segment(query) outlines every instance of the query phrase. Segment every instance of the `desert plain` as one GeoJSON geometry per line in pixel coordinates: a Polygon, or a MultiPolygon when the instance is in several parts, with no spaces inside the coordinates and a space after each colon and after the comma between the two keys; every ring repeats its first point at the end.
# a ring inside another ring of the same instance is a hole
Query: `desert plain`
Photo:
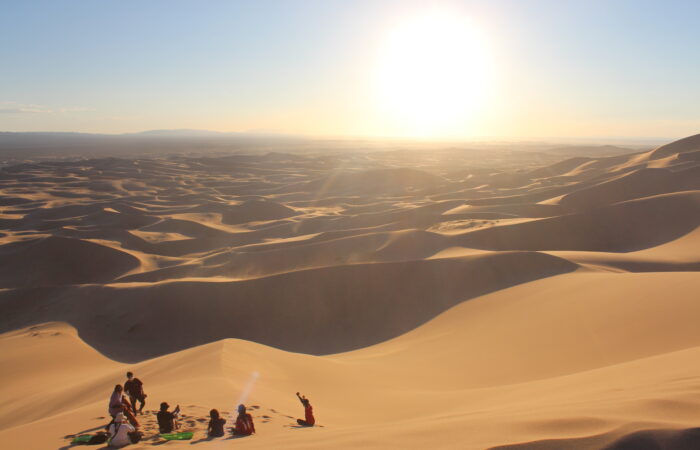
{"type": "Polygon", "coordinates": [[[476,149],[442,146],[400,149],[313,148],[302,151],[237,150],[228,154],[189,154],[43,159],[5,164],[0,171],[0,447],[10,449],[68,449],[73,435],[100,431],[109,420],[107,402],[112,389],[130,369],[146,384],[146,414],[140,417],[145,438],[132,448],[398,449],[415,448],[494,449],[700,449],[700,141],[700,134],[649,149],[589,148],[510,149],[509,145],[476,149]],[[258,432],[251,437],[206,439],[207,411],[216,407],[230,420],[241,401],[250,407],[258,432]],[[153,412],[161,400],[183,408],[183,428],[196,432],[192,441],[160,441],[153,412]],[[297,428],[295,418],[304,416],[295,391],[310,397],[318,423],[314,428],[297,428]]]}

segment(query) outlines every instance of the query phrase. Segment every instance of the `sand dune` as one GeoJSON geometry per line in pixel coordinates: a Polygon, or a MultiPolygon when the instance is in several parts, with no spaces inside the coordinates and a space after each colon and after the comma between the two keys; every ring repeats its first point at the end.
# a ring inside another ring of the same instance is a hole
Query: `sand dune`
{"type": "Polygon", "coordinates": [[[682,189],[682,185],[671,170],[657,168],[659,169],[645,168],[626,173],[620,176],[563,196],[559,202],[563,206],[572,210],[582,210],[594,208],[627,200],[645,197],[677,191],[682,189]]]}
{"type": "Polygon", "coordinates": [[[15,320],[25,323],[52,318],[73,323],[92,345],[113,358],[128,360],[167,353],[225,337],[242,338],[288,350],[314,354],[333,353],[367,346],[404,333],[457,303],[508,286],[572,270],[577,266],[567,261],[540,253],[505,252],[461,258],[387,263],[340,265],[238,281],[197,278],[155,284],[125,283],[106,286],[88,286],[64,292],[60,297],[43,298],[36,295],[31,309],[15,308],[15,320]],[[170,328],[188,328],[188,333],[176,334],[165,340],[157,339],[157,330],[170,328]],[[97,322],[83,313],[87,308],[99,317],[109,317],[116,313],[121,319],[116,324],[97,322]],[[113,347],[112,338],[124,344],[125,353],[113,347]],[[138,316],[130,317],[125,311],[138,310],[138,316]],[[138,345],[151,341],[154,345],[138,345]]]}
{"type": "Polygon", "coordinates": [[[0,247],[0,285],[4,287],[55,286],[106,282],[134,268],[139,264],[139,260],[126,253],[88,241],[52,236],[48,237],[11,243],[0,247]]]}
{"type": "Polygon", "coordinates": [[[649,153],[649,159],[658,159],[670,156],[674,154],[681,154],[689,152],[694,152],[700,150],[700,134],[695,134],[697,135],[690,136],[659,147],[649,153]]]}
{"type": "MultiPolygon", "coordinates": [[[[100,429],[106,422],[106,401],[112,387],[132,368],[147,384],[149,410],[163,400],[183,406],[185,428],[197,432],[193,443],[204,448],[346,448],[591,449],[700,448],[699,418],[700,302],[700,134],[641,153],[610,147],[529,151],[505,148],[386,151],[278,152],[142,159],[99,158],[23,163],[0,168],[0,350],[1,378],[0,441],[12,448],[69,448],[69,435],[100,429]],[[253,408],[258,435],[233,442],[203,440],[207,411],[215,406],[229,415],[241,400],[253,408]],[[298,390],[311,396],[321,426],[306,430],[293,427],[301,409],[293,395],[298,390]]],[[[146,440],[133,448],[158,446],[153,413],[143,417],[146,440]]]]}
{"type": "Polygon", "coordinates": [[[626,252],[659,245],[679,237],[695,229],[700,223],[700,192],[690,191],[631,200],[581,213],[477,230],[454,238],[454,243],[461,246],[493,250],[582,250],[626,252]]]}
{"type": "MultiPolygon", "coordinates": [[[[203,417],[212,405],[230,411],[254,370],[261,374],[247,404],[261,406],[255,413],[260,435],[239,443],[249,448],[284,446],[294,448],[353,447],[361,444],[370,447],[437,445],[442,447],[487,448],[510,442],[518,448],[538,448],[543,438],[557,440],[558,448],[589,449],[611,444],[638,429],[653,430],[670,426],[690,428],[696,418],[698,400],[690,394],[696,387],[700,337],[694,319],[698,314],[694,293],[699,287],[696,274],[584,274],[572,273],[503,290],[462,304],[404,336],[354,352],[322,357],[293,354],[243,341],[226,340],[128,366],[150,382],[149,394],[154,401],[177,399],[194,419],[203,417]],[[300,435],[287,427],[299,410],[288,393],[298,389],[316,391],[316,411],[324,427],[300,435]],[[684,285],[669,306],[668,286],[684,285]]],[[[18,352],[3,356],[8,364],[20,368],[23,357],[28,364],[33,346],[45,349],[54,344],[85,359],[70,364],[86,376],[46,391],[42,397],[24,400],[29,411],[43,404],[67,405],[75,394],[68,386],[86,389],[77,406],[31,424],[12,426],[0,431],[2,439],[16,439],[33,428],[54,430],[52,435],[27,438],[33,445],[57,445],[70,425],[75,432],[98,426],[104,413],[104,387],[121,380],[125,367],[89,351],[82,355],[73,350],[85,346],[73,338],[70,345],[50,340],[60,338],[52,326],[47,329],[26,330],[3,336],[1,345],[16,348],[18,352]]],[[[35,385],[15,380],[8,384],[21,396],[35,385]]],[[[196,421],[192,428],[202,430],[202,424],[196,421]]],[[[144,449],[156,441],[145,441],[144,449]]]]}

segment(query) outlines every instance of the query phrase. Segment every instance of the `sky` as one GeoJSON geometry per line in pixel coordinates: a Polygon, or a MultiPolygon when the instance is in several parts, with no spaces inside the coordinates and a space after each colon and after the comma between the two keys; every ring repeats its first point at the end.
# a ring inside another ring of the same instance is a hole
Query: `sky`
{"type": "Polygon", "coordinates": [[[678,138],[700,132],[700,1],[550,0],[418,1],[406,0],[281,0],[19,1],[3,0],[0,9],[0,131],[66,131],[114,133],[183,128],[228,131],[257,131],[332,137],[396,137],[442,139],[576,137],[678,138]]]}

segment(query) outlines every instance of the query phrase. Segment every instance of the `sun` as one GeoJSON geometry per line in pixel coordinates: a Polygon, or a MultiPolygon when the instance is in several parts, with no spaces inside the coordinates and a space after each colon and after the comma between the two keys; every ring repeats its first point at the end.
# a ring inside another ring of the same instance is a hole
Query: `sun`
{"type": "Polygon", "coordinates": [[[491,64],[485,40],[467,16],[449,11],[428,11],[402,21],[389,32],[379,52],[376,73],[376,96],[382,118],[394,131],[404,135],[428,137],[435,137],[469,133],[471,126],[486,102],[491,85],[491,64]]]}

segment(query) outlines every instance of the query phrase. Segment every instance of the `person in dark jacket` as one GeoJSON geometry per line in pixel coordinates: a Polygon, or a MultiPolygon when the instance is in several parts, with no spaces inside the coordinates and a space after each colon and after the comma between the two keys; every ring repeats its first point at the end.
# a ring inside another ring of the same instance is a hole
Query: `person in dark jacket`
{"type": "Polygon", "coordinates": [[[180,411],[179,405],[178,404],[173,412],[168,411],[169,406],[167,402],[162,402],[160,406],[160,410],[157,414],[157,418],[159,427],[159,433],[171,433],[179,427],[178,422],[180,411]]]}
{"type": "Polygon", "coordinates": [[[143,390],[143,383],[137,378],[135,378],[132,372],[126,372],[127,380],[124,385],[124,391],[129,397],[130,402],[133,410],[134,416],[137,412],[143,414],[142,410],[144,409],[146,395],[143,390]],[[140,406],[137,411],[136,401],[140,401],[140,406]]]}
{"type": "Polygon", "coordinates": [[[313,408],[311,405],[309,400],[304,396],[300,396],[299,392],[297,392],[296,395],[304,407],[305,411],[305,420],[297,419],[297,423],[302,426],[314,426],[315,422],[315,419],[313,415],[313,408]]]}
{"type": "Polygon", "coordinates": [[[207,432],[209,437],[220,437],[224,436],[224,427],[226,420],[220,417],[219,411],[216,409],[212,409],[210,412],[210,420],[208,426],[207,432]]]}

